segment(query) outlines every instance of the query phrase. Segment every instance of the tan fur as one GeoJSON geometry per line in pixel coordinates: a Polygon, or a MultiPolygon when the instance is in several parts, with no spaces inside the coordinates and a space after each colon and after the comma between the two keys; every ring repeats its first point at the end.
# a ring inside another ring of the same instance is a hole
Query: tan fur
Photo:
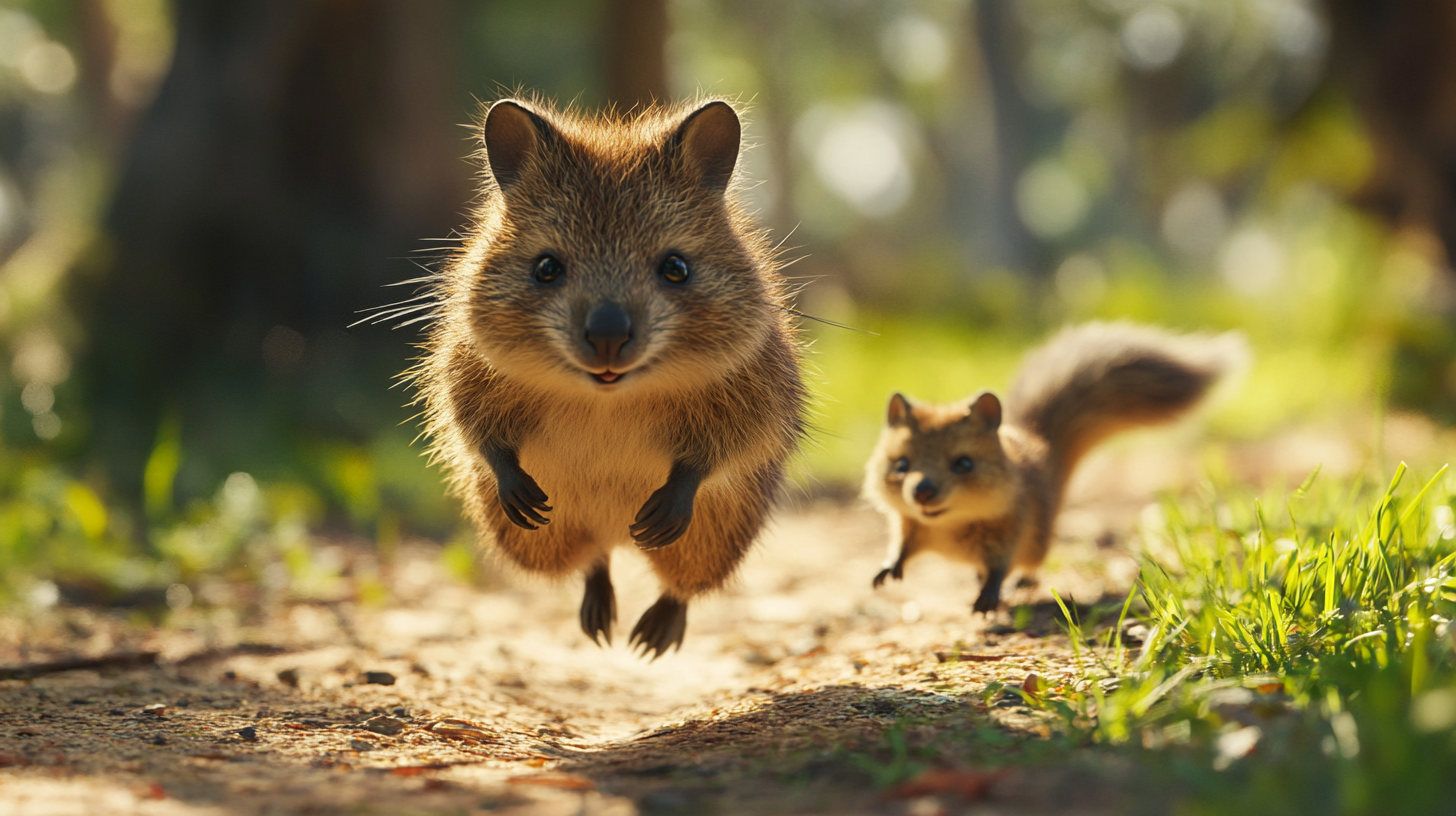
{"type": "Polygon", "coordinates": [[[948,405],[912,404],[899,394],[892,398],[889,419],[867,467],[864,494],[885,513],[892,529],[888,558],[874,585],[901,575],[905,560],[924,550],[976,564],[984,581],[975,609],[989,612],[999,601],[1000,582],[1013,571],[1027,578],[1044,562],[1065,486],[1080,458],[1096,444],[1120,430],[1172,421],[1197,405],[1212,385],[1247,354],[1238,336],[1183,336],[1123,323],[1093,323],[1069,328],[1026,357],[1010,393],[1003,423],[1001,403],[988,391],[948,405]],[[969,472],[957,473],[952,467],[962,456],[974,463],[969,472]]]}
{"type": "MultiPolygon", "coordinates": [[[[517,166],[495,156],[498,171],[513,173],[507,186],[490,173],[492,155],[482,154],[487,170],[471,233],[438,280],[440,311],[415,378],[434,451],[471,517],[500,554],[526,570],[560,576],[605,563],[612,548],[631,542],[628,526],[677,461],[705,471],[688,531],[675,543],[647,553],[669,596],[681,601],[724,584],[753,542],[778,490],[784,465],[802,432],[804,404],[799,341],[789,318],[780,266],[763,232],[754,228],[730,184],[726,192],[702,181],[721,168],[722,146],[692,144],[724,136],[687,129],[684,122],[708,102],[592,116],[558,111],[539,101],[512,101],[550,126],[548,136],[517,166]],[[622,305],[632,316],[634,352],[630,371],[618,382],[606,386],[587,377],[578,347],[586,312],[605,299],[622,305]],[[550,524],[530,531],[509,522],[502,508],[495,476],[482,451],[492,446],[518,452],[520,466],[550,498],[550,524]],[[666,286],[656,272],[665,253],[679,253],[692,261],[693,279],[685,286],[666,286]],[[558,255],[567,270],[559,286],[534,285],[532,266],[544,251],[558,255]]],[[[515,118],[499,129],[502,154],[531,139],[515,118]]],[[[737,148],[736,117],[726,169],[731,172],[737,148]]]]}

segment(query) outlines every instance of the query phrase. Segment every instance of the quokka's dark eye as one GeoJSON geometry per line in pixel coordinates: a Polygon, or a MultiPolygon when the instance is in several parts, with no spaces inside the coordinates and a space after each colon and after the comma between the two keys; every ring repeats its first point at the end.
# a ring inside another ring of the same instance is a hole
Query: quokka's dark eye
{"type": "Polygon", "coordinates": [[[971,458],[962,456],[953,461],[952,466],[952,471],[958,474],[966,474],[972,472],[975,467],[975,462],[971,458]]]}
{"type": "Polygon", "coordinates": [[[910,466],[908,458],[904,457],[900,457],[893,462],[892,467],[893,473],[902,474],[908,473],[910,466]]]}
{"type": "Polygon", "coordinates": [[[539,283],[552,283],[559,279],[565,272],[564,264],[559,259],[552,255],[543,255],[534,263],[532,274],[533,279],[539,283]]]}
{"type": "Polygon", "coordinates": [[[679,255],[673,254],[664,259],[659,268],[659,274],[670,283],[681,284],[687,282],[691,275],[691,268],[685,259],[679,255]]]}

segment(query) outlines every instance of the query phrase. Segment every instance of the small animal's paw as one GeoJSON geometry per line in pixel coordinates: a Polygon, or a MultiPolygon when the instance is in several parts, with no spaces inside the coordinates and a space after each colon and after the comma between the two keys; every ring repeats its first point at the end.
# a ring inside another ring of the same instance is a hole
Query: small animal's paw
{"type": "Polygon", "coordinates": [[[651,653],[654,661],[672,648],[680,648],[686,629],[686,603],[663,594],[642,616],[634,627],[629,642],[634,649],[641,647],[643,655],[651,653]]]}
{"type": "Polygon", "coordinates": [[[498,475],[498,493],[502,508],[507,518],[516,525],[529,530],[538,529],[537,525],[550,524],[549,520],[542,514],[553,509],[547,503],[547,496],[531,476],[523,471],[517,470],[514,474],[498,475]]]}
{"type": "Polygon", "coordinates": [[[1000,595],[999,590],[991,591],[983,590],[973,604],[973,611],[979,613],[989,615],[1000,607],[1000,595]]]}
{"type": "Polygon", "coordinates": [[[638,547],[645,550],[652,550],[667,546],[679,539],[687,530],[692,520],[696,485],[690,487],[670,481],[653,493],[639,511],[629,530],[638,547]]]}
{"type": "Polygon", "coordinates": [[[611,631],[616,619],[616,609],[615,596],[608,572],[605,568],[596,568],[588,577],[580,611],[580,623],[583,630],[596,644],[601,645],[599,638],[604,638],[607,645],[611,645],[611,631]]]}
{"type": "Polygon", "coordinates": [[[903,580],[903,568],[899,563],[880,570],[873,580],[873,587],[878,588],[891,578],[898,580],[903,580]]]}

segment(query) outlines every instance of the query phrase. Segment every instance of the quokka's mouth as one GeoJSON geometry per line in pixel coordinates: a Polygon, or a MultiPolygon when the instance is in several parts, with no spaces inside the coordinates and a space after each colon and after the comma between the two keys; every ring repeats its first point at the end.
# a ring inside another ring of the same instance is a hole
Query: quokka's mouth
{"type": "Polygon", "coordinates": [[[929,510],[922,507],[921,512],[926,518],[934,518],[944,514],[949,508],[942,508],[935,510],[929,510]]]}
{"type": "Polygon", "coordinates": [[[620,372],[614,371],[608,370],[600,373],[588,372],[592,379],[601,384],[608,385],[618,383],[626,376],[627,372],[620,372]]]}

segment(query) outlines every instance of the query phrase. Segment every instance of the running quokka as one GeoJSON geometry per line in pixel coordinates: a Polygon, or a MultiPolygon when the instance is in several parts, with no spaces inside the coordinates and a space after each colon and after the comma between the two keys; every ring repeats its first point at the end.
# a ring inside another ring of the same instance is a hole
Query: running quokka
{"type": "Polygon", "coordinates": [[[805,404],[799,346],[776,253],[735,196],[733,179],[742,137],[739,116],[725,100],[593,116],[560,111],[540,102],[507,98],[490,106],[483,123],[483,190],[468,237],[437,279],[439,311],[415,377],[435,455],[480,531],[507,560],[528,571],[548,575],[586,574],[579,621],[588,637],[610,641],[617,608],[608,565],[613,548],[630,542],[645,553],[665,589],[632,630],[630,642],[657,657],[683,642],[689,599],[724,585],[759,533],[781,486],[785,463],[802,435],[805,404]]]}
{"type": "Polygon", "coordinates": [[[1248,355],[1239,335],[1182,336],[1124,323],[1093,323],[1067,329],[1025,359],[1004,406],[994,393],[983,391],[962,402],[940,405],[913,403],[898,392],[890,398],[886,425],[867,467],[864,495],[886,514],[891,529],[888,558],[872,583],[877,588],[888,578],[902,579],[906,560],[929,550],[976,565],[983,581],[973,611],[988,613],[999,607],[1003,582],[1012,571],[1029,580],[1044,560],[1065,487],[1079,460],[1098,443],[1121,430],[1173,421],[1197,405],[1215,383],[1248,355]]]}

